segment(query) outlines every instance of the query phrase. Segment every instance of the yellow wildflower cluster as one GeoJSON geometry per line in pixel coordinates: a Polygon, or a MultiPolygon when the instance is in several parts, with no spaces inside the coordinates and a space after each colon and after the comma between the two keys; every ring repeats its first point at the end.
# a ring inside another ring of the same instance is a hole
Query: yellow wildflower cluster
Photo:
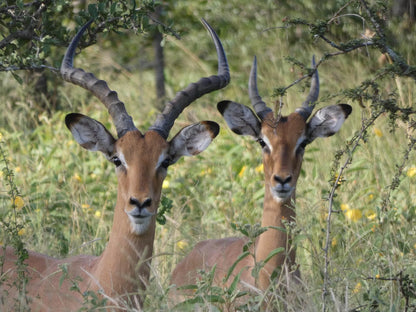
{"type": "Polygon", "coordinates": [[[95,218],[100,219],[101,215],[101,211],[97,210],[96,212],[95,210],[94,216],[95,218]]]}
{"type": "Polygon", "coordinates": [[[75,173],[72,178],[76,181],[78,182],[82,182],[82,180],[81,176],[77,173],[75,173]]]}
{"type": "Polygon", "coordinates": [[[263,164],[261,164],[255,168],[255,172],[258,173],[262,173],[264,171],[264,167],[263,164]]]}
{"type": "Polygon", "coordinates": [[[243,177],[245,170],[246,172],[247,166],[244,165],[241,169],[238,175],[240,178],[243,177]]]}
{"type": "Polygon", "coordinates": [[[162,189],[166,189],[169,188],[170,183],[168,179],[166,179],[163,181],[162,188],[162,189]]]}
{"type": "Polygon", "coordinates": [[[378,128],[374,128],[374,134],[378,137],[382,137],[383,135],[382,131],[378,128]]]}
{"type": "Polygon", "coordinates": [[[20,196],[16,196],[15,198],[11,200],[12,202],[13,207],[18,210],[21,210],[25,205],[25,203],[22,197],[20,196]]]}
{"type": "Polygon", "coordinates": [[[357,294],[362,289],[362,285],[359,281],[354,288],[352,292],[355,294],[357,294]]]}
{"type": "Polygon", "coordinates": [[[409,168],[406,173],[407,176],[411,178],[415,177],[416,175],[416,167],[412,166],[414,167],[409,168]]]}
{"type": "Polygon", "coordinates": [[[183,249],[187,248],[188,244],[186,241],[182,240],[181,240],[176,243],[177,247],[181,250],[185,250],[183,249]]]}
{"type": "Polygon", "coordinates": [[[362,213],[361,210],[357,209],[354,209],[350,208],[348,204],[341,204],[341,209],[344,213],[345,217],[349,220],[355,222],[359,221],[362,217],[362,213]]]}

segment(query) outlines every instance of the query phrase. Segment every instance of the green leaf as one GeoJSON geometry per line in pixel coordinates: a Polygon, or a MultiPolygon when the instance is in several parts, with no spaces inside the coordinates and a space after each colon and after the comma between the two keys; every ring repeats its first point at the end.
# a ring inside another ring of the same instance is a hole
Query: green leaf
{"type": "Polygon", "coordinates": [[[285,248],[283,247],[279,247],[275,249],[270,252],[268,256],[264,259],[264,263],[267,263],[271,258],[280,253],[285,251],[285,248]]]}
{"type": "Polygon", "coordinates": [[[21,85],[23,84],[23,79],[18,75],[16,73],[12,71],[11,73],[17,82],[21,85]]]}
{"type": "Polygon", "coordinates": [[[237,264],[250,254],[249,251],[246,251],[242,253],[232,265],[229,269],[227,273],[227,275],[224,279],[224,282],[226,282],[234,270],[237,264]]]}
{"type": "Polygon", "coordinates": [[[95,19],[98,15],[98,10],[96,4],[89,4],[88,7],[88,13],[90,14],[91,18],[95,19]]]}

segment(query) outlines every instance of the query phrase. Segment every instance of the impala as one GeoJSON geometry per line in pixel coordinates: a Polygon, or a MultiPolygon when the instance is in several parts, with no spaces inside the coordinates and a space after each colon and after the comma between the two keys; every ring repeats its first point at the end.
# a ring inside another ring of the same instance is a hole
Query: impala
{"type": "MultiPolygon", "coordinates": [[[[269,108],[258,93],[257,84],[257,62],[255,57],[249,78],[249,96],[255,112],[243,105],[230,101],[223,101],[218,104],[218,109],[232,131],[239,135],[248,135],[255,139],[259,144],[262,150],[263,159],[265,192],[261,226],[267,228],[256,240],[251,250],[254,257],[246,256],[242,260],[238,260],[249,239],[236,237],[208,240],[199,242],[185,258],[174,269],[171,282],[177,286],[196,284],[199,270],[209,271],[215,266],[214,284],[223,286],[225,282],[228,286],[240,272],[240,282],[250,288],[259,289],[263,291],[267,290],[273,281],[271,277],[281,273],[286,268],[291,272],[290,277],[300,277],[295,264],[295,248],[291,244],[291,239],[287,225],[297,220],[294,207],[296,186],[301,168],[305,147],[318,137],[327,137],[336,133],[353,109],[348,105],[342,104],[325,107],[319,110],[310,118],[319,94],[319,78],[314,59],[311,60],[314,70],[311,81],[310,91],[302,106],[286,117],[277,115],[269,108]],[[266,262],[259,273],[258,278],[253,277],[252,270],[256,263],[266,262]],[[238,262],[230,279],[224,280],[229,269],[238,262]],[[281,250],[285,252],[276,252],[281,250]]],[[[179,289],[175,289],[174,296],[182,297],[185,293],[179,289]]]]}
{"type": "MultiPolygon", "coordinates": [[[[143,293],[148,283],[155,231],[155,218],[161,195],[162,183],[166,176],[168,167],[176,162],[182,156],[196,155],[205,150],[219,132],[219,126],[215,122],[205,121],[185,127],[168,142],[167,138],[175,120],[188,105],[205,94],[225,87],[230,82],[229,66],[221,43],[215,32],[207,22],[202,20],[214,41],[218,58],[218,74],[190,84],[170,101],[146,133],[142,133],[136,128],[116,92],[111,90],[103,80],[99,80],[92,74],[72,66],[77,45],[82,35],[91,22],[82,27],[70,44],[62,61],[61,73],[64,80],[84,88],[97,97],[107,108],[116,128],[118,139],[114,138],[106,128],[99,122],[81,114],[68,114],[64,120],[76,141],[86,150],[102,152],[108,160],[115,165],[118,179],[117,201],[115,206],[113,224],[108,243],[101,256],[81,255],[59,260],[31,251],[26,262],[28,279],[27,292],[29,303],[33,311],[74,311],[80,308],[84,299],[81,294],[89,290],[98,292],[116,304],[128,302],[139,307],[143,304],[143,293]],[[78,282],[79,292],[71,291],[72,281],[81,278],[78,282]],[[66,266],[67,276],[63,276],[62,266],[66,266]]],[[[16,257],[12,248],[5,248],[5,254],[1,249],[0,256],[5,256],[4,271],[9,281],[16,277],[14,265],[16,257]]],[[[17,291],[7,286],[7,281],[2,284],[3,306],[12,306],[17,295],[17,291]]]]}

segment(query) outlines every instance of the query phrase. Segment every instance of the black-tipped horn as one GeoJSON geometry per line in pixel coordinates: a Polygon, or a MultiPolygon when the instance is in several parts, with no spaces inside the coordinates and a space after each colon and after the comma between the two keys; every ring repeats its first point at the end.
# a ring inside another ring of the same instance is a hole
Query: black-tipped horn
{"type": "Polygon", "coordinates": [[[230,81],[230,73],[226,55],[220,40],[216,33],[208,23],[202,18],[202,22],[209,32],[215,45],[218,59],[218,74],[205,78],[201,78],[198,82],[189,84],[185,89],[177,93],[173,100],[167,103],[162,113],[159,114],[155,122],[149,129],[156,131],[163,137],[167,139],[170,131],[176,119],[182,112],[185,108],[198,98],[205,94],[218,90],[227,86],[230,81]]]}
{"type": "Polygon", "coordinates": [[[262,99],[258,92],[257,83],[257,59],[255,55],[249,78],[249,82],[248,86],[249,92],[249,97],[251,101],[253,107],[256,113],[261,120],[265,118],[268,113],[272,112],[272,108],[271,110],[262,99]]]}
{"type": "Polygon", "coordinates": [[[316,68],[315,60],[315,56],[313,56],[312,59],[312,66],[315,70],[312,76],[311,81],[310,91],[306,99],[303,103],[301,107],[295,110],[305,119],[306,121],[312,113],[313,110],[315,106],[315,102],[317,101],[319,94],[319,78],[318,71],[316,68]]]}
{"type": "Polygon", "coordinates": [[[99,99],[107,108],[113,120],[119,137],[123,136],[128,131],[135,130],[135,127],[131,117],[127,113],[123,102],[121,102],[118,98],[117,92],[111,90],[105,81],[97,79],[92,73],[87,73],[81,69],[73,67],[73,61],[76,49],[82,35],[92,22],[91,20],[81,28],[71,42],[67,49],[61,65],[60,71],[64,80],[80,86],[89,91],[99,99]]]}

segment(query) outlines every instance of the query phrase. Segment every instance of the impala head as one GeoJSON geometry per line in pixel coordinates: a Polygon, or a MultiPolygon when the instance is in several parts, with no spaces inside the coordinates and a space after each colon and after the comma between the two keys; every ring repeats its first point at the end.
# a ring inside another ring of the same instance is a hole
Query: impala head
{"type": "Polygon", "coordinates": [[[61,65],[61,73],[64,79],[86,89],[99,98],[107,108],[112,118],[116,128],[118,138],[113,137],[110,133],[100,122],[80,114],[70,114],[66,116],[65,122],[77,142],[83,147],[91,151],[100,151],[115,165],[118,178],[118,195],[116,209],[117,215],[123,219],[120,225],[130,226],[132,235],[141,235],[146,233],[154,219],[160,199],[163,180],[166,176],[168,167],[176,162],[182,156],[191,156],[199,154],[206,149],[219,132],[219,126],[215,122],[203,121],[186,127],[179,131],[169,142],[168,137],[175,120],[186,107],[202,95],[225,87],[229,83],[230,77],[228,65],[224,50],[218,37],[206,21],[202,20],[209,32],[215,44],[218,57],[218,75],[207,78],[203,78],[196,83],[192,83],[167,104],[152,126],[144,133],[140,132],[134,125],[131,117],[127,114],[124,104],[119,100],[116,92],[109,89],[105,81],[99,80],[91,73],[86,73],[81,69],[72,66],[76,47],[82,35],[91,22],[82,27],[69,46],[61,65]]]}
{"type": "MultiPolygon", "coordinates": [[[[248,107],[232,101],[223,101],[218,104],[218,108],[232,131],[240,135],[249,135],[259,142],[263,152],[263,162],[266,186],[270,191],[274,199],[279,202],[289,200],[294,193],[301,168],[305,147],[318,137],[327,137],[336,133],[340,128],[352,110],[351,106],[344,104],[339,104],[325,107],[319,110],[310,118],[319,94],[319,81],[318,72],[315,68],[312,78],[310,92],[303,104],[287,117],[276,117],[272,110],[262,101],[257,88],[257,65],[255,57],[250,75],[249,84],[249,96],[255,113],[248,107]]],[[[315,62],[313,57],[311,66],[315,67],[315,62]]]]}

